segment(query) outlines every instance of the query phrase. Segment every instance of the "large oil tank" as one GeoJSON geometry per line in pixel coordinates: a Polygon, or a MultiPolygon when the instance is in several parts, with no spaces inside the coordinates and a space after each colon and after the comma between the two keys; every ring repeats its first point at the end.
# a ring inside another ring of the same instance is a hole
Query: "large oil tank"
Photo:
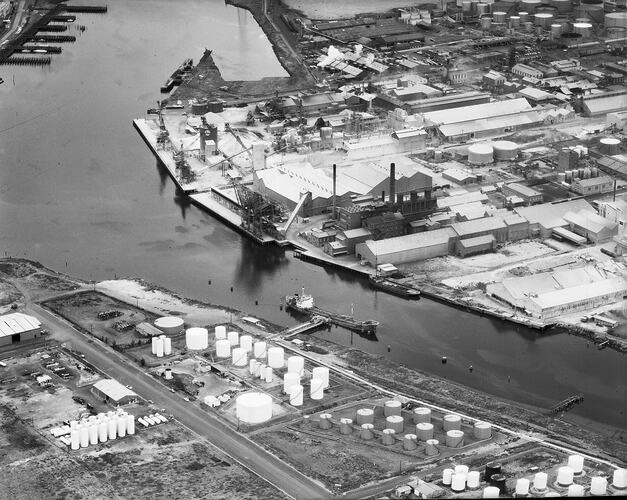
{"type": "Polygon", "coordinates": [[[374,424],[374,411],[369,408],[362,408],[357,410],[356,415],[356,421],[357,425],[368,424],[374,424]]]}
{"type": "Polygon", "coordinates": [[[169,334],[172,335],[180,333],[184,327],[184,322],[182,318],[171,316],[162,317],[155,320],[154,325],[165,334],[169,334]]]}
{"type": "Polygon", "coordinates": [[[219,325],[215,326],[214,331],[215,340],[225,339],[227,334],[227,330],[225,325],[219,325]]]}
{"type": "Polygon", "coordinates": [[[268,349],[268,366],[275,369],[284,367],[284,349],[281,347],[272,347],[268,349]]]}
{"type": "Polygon", "coordinates": [[[492,22],[492,18],[488,16],[480,18],[480,25],[482,30],[487,30],[491,29],[492,22]]]}
{"type": "Polygon", "coordinates": [[[439,453],[439,441],[435,439],[430,439],[426,441],[425,446],[425,453],[427,456],[431,456],[438,455],[439,453]]]}
{"type": "Polygon", "coordinates": [[[318,367],[314,367],[312,370],[312,378],[316,378],[320,379],[324,381],[324,389],[325,389],[329,387],[329,368],[320,366],[318,367]]]}
{"type": "Polygon", "coordinates": [[[421,422],[415,425],[415,431],[419,441],[423,441],[425,442],[433,438],[434,434],[434,428],[433,424],[426,422],[421,422]]]}
{"type": "Polygon", "coordinates": [[[413,420],[415,424],[422,423],[430,423],[431,419],[431,409],[424,407],[418,407],[413,410],[413,420]]]}
{"type": "Polygon", "coordinates": [[[529,13],[526,11],[521,11],[517,13],[521,24],[529,21],[529,13]]]}
{"type": "Polygon", "coordinates": [[[504,23],[506,18],[506,12],[500,11],[495,11],[497,12],[493,12],[492,16],[495,23],[504,23]]]}
{"type": "Polygon", "coordinates": [[[535,13],[536,8],[541,6],[543,1],[539,0],[522,0],[521,5],[524,9],[526,11],[530,13],[535,13]]]}
{"type": "Polygon", "coordinates": [[[192,114],[197,115],[202,115],[206,114],[209,110],[208,102],[205,100],[199,100],[201,101],[194,100],[191,105],[191,108],[192,114]]]}
{"type": "Polygon", "coordinates": [[[351,434],[353,429],[352,427],[353,425],[353,420],[349,418],[341,418],[340,421],[340,433],[346,435],[351,434]]]}
{"type": "Polygon", "coordinates": [[[374,425],[370,423],[365,423],[361,425],[360,430],[360,438],[364,440],[372,440],[374,437],[374,425]]]}
{"type": "Polygon", "coordinates": [[[192,350],[202,350],[208,348],[208,330],[205,328],[197,327],[187,328],[185,336],[186,340],[186,345],[187,349],[192,350]]]}
{"type": "Polygon", "coordinates": [[[489,439],[492,434],[492,425],[487,422],[476,422],[473,429],[474,435],[476,439],[481,440],[489,439]]]}
{"type": "Polygon", "coordinates": [[[248,353],[243,348],[237,347],[231,350],[232,364],[238,367],[245,367],[248,363],[248,353]]]}
{"type": "Polygon", "coordinates": [[[253,348],[252,345],[252,336],[248,335],[242,335],[240,338],[240,347],[244,349],[248,352],[251,352],[253,348]]]}
{"type": "Polygon", "coordinates": [[[327,430],[332,428],[332,415],[328,413],[324,413],[319,415],[319,427],[322,429],[327,430]]]}
{"type": "Polygon", "coordinates": [[[227,338],[229,341],[232,347],[237,346],[239,346],[239,333],[236,331],[229,331],[227,334],[227,338]]]}
{"type": "Polygon", "coordinates": [[[501,141],[496,141],[492,144],[493,150],[494,159],[498,161],[501,160],[511,160],[516,158],[518,154],[519,148],[515,142],[503,140],[501,141]]]}
{"type": "Polygon", "coordinates": [[[289,373],[295,373],[299,375],[299,376],[303,376],[304,372],[304,358],[301,356],[290,356],[287,360],[287,367],[289,373]]]}
{"type": "Polygon", "coordinates": [[[481,2],[477,4],[477,16],[481,16],[485,15],[489,13],[490,9],[489,5],[486,3],[481,2]]]}
{"type": "Polygon", "coordinates": [[[404,420],[402,416],[398,415],[392,415],[386,418],[386,428],[392,429],[398,434],[402,433],[404,429],[404,420]]]}
{"type": "Polygon", "coordinates": [[[550,28],[551,34],[551,36],[555,39],[559,38],[562,33],[562,25],[560,24],[551,24],[550,28]]]}
{"type": "Polygon", "coordinates": [[[295,385],[300,384],[300,377],[298,373],[289,372],[284,374],[283,381],[283,392],[289,395],[291,386],[295,385]]]}
{"type": "Polygon", "coordinates": [[[521,18],[518,16],[511,16],[509,19],[509,27],[512,28],[517,28],[520,26],[521,18]]]}
{"type": "Polygon", "coordinates": [[[554,18],[553,14],[544,12],[534,14],[534,19],[535,25],[543,28],[544,29],[548,29],[552,23],[554,18]]]}
{"type": "Polygon", "coordinates": [[[255,358],[265,358],[266,356],[267,345],[266,342],[262,341],[258,341],[254,343],[253,348],[253,354],[255,358]]]}
{"type": "Polygon", "coordinates": [[[382,442],[382,444],[387,445],[393,445],[395,442],[395,432],[393,429],[389,429],[385,428],[387,429],[383,429],[381,438],[382,442]]]}
{"type": "Polygon", "coordinates": [[[455,448],[462,447],[464,443],[464,432],[460,430],[450,430],[446,432],[446,446],[448,447],[455,448]]]}
{"type": "Polygon", "coordinates": [[[486,143],[479,143],[477,144],[473,144],[468,147],[468,159],[469,163],[474,164],[485,164],[493,162],[493,145],[486,143]]]}
{"type": "Polygon", "coordinates": [[[401,411],[402,407],[400,401],[394,400],[389,400],[384,403],[384,416],[401,415],[401,411]]]}
{"type": "Polygon", "coordinates": [[[324,396],[324,380],[318,379],[313,377],[310,381],[310,396],[312,400],[322,400],[324,396]]]}
{"type": "Polygon", "coordinates": [[[602,496],[606,495],[607,491],[607,478],[599,476],[591,477],[590,488],[590,496],[602,496]]]}
{"type": "Polygon", "coordinates": [[[606,28],[611,27],[619,27],[627,29],[627,11],[620,11],[618,12],[614,12],[605,14],[605,24],[606,28]]]}
{"type": "Polygon", "coordinates": [[[608,155],[616,155],[620,153],[620,147],[621,141],[616,138],[608,137],[600,139],[600,149],[601,153],[608,155]]]}
{"type": "Polygon", "coordinates": [[[231,353],[231,347],[230,342],[226,339],[221,339],[216,341],[216,354],[218,358],[226,358],[230,357],[231,353]]]}
{"type": "Polygon", "coordinates": [[[290,405],[295,406],[302,406],[304,397],[304,389],[301,384],[297,384],[290,387],[289,397],[289,401],[290,405]]]}
{"type": "Polygon", "coordinates": [[[256,392],[252,392],[241,395],[236,398],[236,417],[242,422],[250,424],[256,424],[266,422],[272,418],[272,398],[266,394],[256,392]]]}
{"type": "Polygon", "coordinates": [[[598,23],[604,23],[605,12],[603,2],[603,0],[582,0],[579,6],[577,6],[575,11],[577,17],[585,17],[589,18],[591,22],[598,23]]]}
{"type": "Polygon", "coordinates": [[[461,418],[459,415],[451,414],[446,414],[443,419],[443,431],[456,430],[461,430],[461,418]]]}

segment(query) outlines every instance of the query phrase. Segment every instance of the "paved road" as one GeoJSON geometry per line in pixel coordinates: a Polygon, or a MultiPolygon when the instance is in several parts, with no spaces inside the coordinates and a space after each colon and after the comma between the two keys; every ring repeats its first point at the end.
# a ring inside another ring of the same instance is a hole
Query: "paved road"
{"type": "Polygon", "coordinates": [[[176,394],[172,394],[159,382],[142,371],[121,354],[78,332],[65,321],[38,305],[32,303],[27,306],[27,312],[38,317],[51,332],[52,337],[62,342],[70,342],[73,349],[78,350],[85,354],[85,359],[125,385],[131,385],[134,391],[142,397],[153,401],[155,405],[174,415],[178,421],[226,453],[233,459],[294,498],[327,498],[333,495],[321,485],[307,477],[234,430],[216,418],[184,400],[176,394]]]}

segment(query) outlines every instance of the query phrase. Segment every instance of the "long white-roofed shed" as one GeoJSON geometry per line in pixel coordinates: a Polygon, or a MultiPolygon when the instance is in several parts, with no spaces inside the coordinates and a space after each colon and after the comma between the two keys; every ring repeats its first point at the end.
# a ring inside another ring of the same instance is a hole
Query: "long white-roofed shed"
{"type": "Polygon", "coordinates": [[[137,399],[137,394],[114,379],[106,379],[96,382],[92,387],[92,392],[101,398],[116,405],[122,405],[127,404],[137,399]]]}
{"type": "Polygon", "coordinates": [[[18,312],[0,316],[0,346],[8,345],[39,337],[42,331],[40,322],[37,318],[18,312]]]}

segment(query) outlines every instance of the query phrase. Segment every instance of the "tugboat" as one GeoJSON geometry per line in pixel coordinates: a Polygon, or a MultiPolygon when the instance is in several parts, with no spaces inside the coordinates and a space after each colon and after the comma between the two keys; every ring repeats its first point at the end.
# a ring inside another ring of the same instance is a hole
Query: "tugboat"
{"type": "Polygon", "coordinates": [[[370,285],[374,288],[407,299],[418,299],[420,296],[420,291],[408,285],[377,275],[371,275],[369,278],[370,285]]]}
{"type": "Polygon", "coordinates": [[[303,287],[301,294],[294,294],[285,298],[286,308],[290,309],[309,316],[314,315],[318,315],[327,318],[334,324],[362,334],[374,334],[380,322],[372,320],[360,321],[356,320],[352,315],[344,315],[323,310],[315,306],[314,300],[313,296],[306,294],[303,287]]]}

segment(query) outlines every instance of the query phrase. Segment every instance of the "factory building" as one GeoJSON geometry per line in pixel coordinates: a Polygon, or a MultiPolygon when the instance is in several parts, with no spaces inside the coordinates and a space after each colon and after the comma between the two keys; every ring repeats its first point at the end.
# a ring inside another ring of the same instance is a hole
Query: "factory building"
{"type": "Polygon", "coordinates": [[[508,240],[508,227],[500,217],[487,217],[485,218],[477,219],[464,222],[454,223],[451,226],[455,233],[455,239],[460,240],[490,235],[494,237],[497,243],[502,243],[508,240]]]}
{"type": "Polygon", "coordinates": [[[596,117],[606,115],[609,113],[619,112],[624,111],[627,107],[627,92],[623,91],[616,91],[590,95],[582,97],[582,111],[585,117],[596,117]]]}
{"type": "Polygon", "coordinates": [[[541,70],[525,64],[519,63],[512,67],[512,73],[521,77],[528,77],[540,79],[543,78],[543,73],[541,70]]]}
{"type": "Polygon", "coordinates": [[[571,183],[570,187],[573,192],[584,196],[611,192],[613,189],[613,179],[608,176],[600,176],[598,177],[585,179],[576,179],[571,183]]]}
{"type": "Polygon", "coordinates": [[[606,242],[610,240],[618,234],[618,223],[614,222],[594,213],[583,210],[578,212],[568,212],[562,217],[569,225],[568,229],[574,233],[583,237],[596,244],[606,242]]]}
{"type": "Polygon", "coordinates": [[[446,170],[442,173],[442,177],[446,179],[454,182],[460,185],[465,185],[472,184],[476,183],[477,179],[476,175],[464,170],[452,168],[446,170]]]}
{"type": "Polygon", "coordinates": [[[488,196],[480,191],[473,191],[449,196],[439,197],[437,201],[438,208],[447,208],[452,209],[452,207],[470,205],[478,203],[484,204],[488,202],[488,196]]]}
{"type": "Polygon", "coordinates": [[[377,240],[391,238],[405,235],[407,231],[407,222],[402,214],[397,212],[392,213],[388,213],[368,218],[363,221],[363,227],[371,233],[373,239],[377,240]]]}
{"type": "Polygon", "coordinates": [[[450,250],[450,241],[456,234],[452,228],[448,227],[441,229],[437,229],[379,241],[369,240],[356,246],[355,251],[358,258],[368,261],[373,267],[380,263],[400,264],[410,262],[423,260],[448,254],[450,250]]]}
{"type": "Polygon", "coordinates": [[[368,229],[364,228],[356,228],[358,229],[345,230],[336,235],[336,241],[346,249],[347,253],[352,254],[355,252],[355,246],[360,243],[364,242],[367,240],[372,239],[373,235],[368,229]]]}
{"type": "Polygon", "coordinates": [[[517,214],[511,214],[503,217],[503,221],[507,227],[507,241],[516,241],[529,238],[530,232],[529,226],[529,221],[517,214]]]}
{"type": "Polygon", "coordinates": [[[417,84],[405,88],[397,89],[393,89],[390,93],[391,96],[399,100],[405,102],[432,97],[441,96],[443,92],[439,90],[424,84],[417,84]]]}
{"type": "Polygon", "coordinates": [[[434,112],[449,109],[467,107],[482,104],[489,103],[491,98],[490,94],[477,91],[471,91],[462,93],[445,95],[445,96],[429,98],[404,104],[409,104],[408,113],[423,113],[434,112]]]}
{"type": "Polygon", "coordinates": [[[551,237],[554,228],[567,228],[568,222],[562,217],[569,212],[578,212],[582,210],[595,214],[595,212],[592,206],[584,199],[578,199],[562,202],[541,204],[532,206],[515,208],[514,212],[526,219],[529,223],[530,236],[534,237],[547,238],[551,237]]]}
{"type": "Polygon", "coordinates": [[[18,343],[23,341],[37,338],[42,335],[42,330],[40,321],[35,317],[21,313],[13,313],[0,316],[0,347],[18,343]]]}
{"type": "Polygon", "coordinates": [[[505,196],[517,196],[522,199],[527,206],[539,203],[542,203],[542,193],[539,192],[531,188],[518,183],[511,183],[507,184],[503,184],[502,191],[505,196]]]}
{"type": "Polygon", "coordinates": [[[126,387],[117,381],[112,379],[105,379],[97,382],[93,385],[91,390],[93,394],[105,401],[117,406],[118,405],[124,405],[136,401],[138,397],[136,393],[126,387]]]}
{"type": "Polygon", "coordinates": [[[463,258],[469,256],[494,251],[496,247],[496,241],[493,235],[485,235],[457,241],[455,248],[456,255],[463,258]]]}
{"type": "Polygon", "coordinates": [[[392,133],[392,138],[397,141],[397,148],[399,152],[412,152],[425,149],[426,145],[426,140],[428,136],[427,132],[421,129],[415,128],[408,128],[410,129],[397,130],[392,133]]]}

